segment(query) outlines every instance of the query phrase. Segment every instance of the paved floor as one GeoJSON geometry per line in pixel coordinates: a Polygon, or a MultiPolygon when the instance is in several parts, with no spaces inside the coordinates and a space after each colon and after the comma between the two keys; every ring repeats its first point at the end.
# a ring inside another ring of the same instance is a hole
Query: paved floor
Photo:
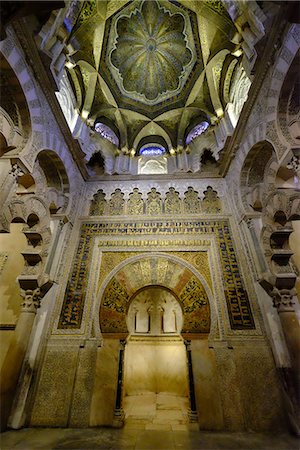
{"type": "Polygon", "coordinates": [[[236,450],[300,450],[300,440],[289,435],[284,435],[253,433],[243,433],[205,432],[192,430],[186,431],[171,431],[143,430],[125,427],[121,429],[100,428],[78,429],[50,429],[32,428],[5,432],[0,435],[1,450],[19,449],[24,450],[45,450],[66,449],[89,450],[93,449],[106,450],[212,450],[236,450]]]}
{"type": "Polygon", "coordinates": [[[149,430],[179,431],[187,431],[191,429],[198,429],[197,425],[188,423],[188,413],[189,401],[187,397],[182,397],[170,394],[171,393],[160,393],[156,394],[152,392],[144,392],[143,394],[126,396],[123,403],[125,415],[126,428],[133,428],[149,430]]]}

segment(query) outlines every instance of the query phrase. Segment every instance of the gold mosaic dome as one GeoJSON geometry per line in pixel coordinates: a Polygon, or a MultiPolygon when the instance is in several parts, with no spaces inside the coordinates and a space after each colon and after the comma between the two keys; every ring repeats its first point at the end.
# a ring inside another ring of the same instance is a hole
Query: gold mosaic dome
{"type": "Polygon", "coordinates": [[[179,13],[172,13],[156,2],[143,2],[126,17],[120,16],[116,24],[117,33],[115,46],[110,55],[112,64],[119,72],[114,76],[119,85],[122,81],[122,86],[127,95],[134,94],[140,94],[146,101],[154,103],[161,100],[162,95],[174,94],[176,90],[180,90],[187,77],[188,68],[193,62],[192,51],[189,49],[185,30],[186,26],[184,16],[179,13]]]}

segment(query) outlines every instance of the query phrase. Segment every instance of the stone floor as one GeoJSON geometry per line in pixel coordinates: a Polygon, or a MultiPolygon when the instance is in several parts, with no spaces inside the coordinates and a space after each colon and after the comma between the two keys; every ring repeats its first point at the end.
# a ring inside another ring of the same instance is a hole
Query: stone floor
{"type": "Polygon", "coordinates": [[[187,415],[188,411],[189,401],[187,397],[182,397],[163,392],[156,394],[152,392],[143,392],[143,394],[126,396],[124,399],[123,404],[125,415],[126,428],[132,428],[149,430],[180,431],[178,430],[185,431],[192,429],[197,429],[196,424],[189,424],[187,415]]]}
{"type": "Polygon", "coordinates": [[[0,450],[10,450],[14,449],[25,450],[52,450],[66,449],[89,450],[93,449],[106,450],[210,450],[236,450],[300,450],[300,440],[289,435],[264,434],[260,433],[245,433],[205,432],[192,430],[186,431],[167,431],[134,429],[126,426],[122,429],[99,428],[79,429],[61,429],[31,428],[5,432],[0,435],[0,450]]]}

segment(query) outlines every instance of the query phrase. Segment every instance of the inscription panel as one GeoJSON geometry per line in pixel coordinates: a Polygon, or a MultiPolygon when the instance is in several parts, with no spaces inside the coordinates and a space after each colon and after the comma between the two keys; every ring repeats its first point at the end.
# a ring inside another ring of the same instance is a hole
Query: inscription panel
{"type": "MultiPolygon", "coordinates": [[[[57,329],[79,329],[81,325],[89,274],[94,238],[98,236],[116,237],[116,239],[103,241],[103,247],[137,247],[146,244],[141,241],[130,239],[126,242],[119,243],[117,237],[126,236],[140,236],[155,235],[157,239],[148,241],[146,245],[153,245],[153,249],[157,250],[157,246],[164,245],[174,245],[174,240],[168,241],[164,236],[174,236],[182,234],[199,236],[214,235],[216,240],[222,267],[225,295],[231,328],[235,330],[255,329],[253,317],[249,301],[238,266],[230,225],[228,219],[208,220],[170,221],[142,221],[117,223],[113,222],[104,222],[98,223],[86,222],[82,224],[81,229],[79,243],[73,263],[72,270],[67,286],[57,329]]],[[[192,240],[181,241],[181,245],[191,245],[192,240]]],[[[180,242],[178,242],[178,251],[180,248],[180,242]]]]}

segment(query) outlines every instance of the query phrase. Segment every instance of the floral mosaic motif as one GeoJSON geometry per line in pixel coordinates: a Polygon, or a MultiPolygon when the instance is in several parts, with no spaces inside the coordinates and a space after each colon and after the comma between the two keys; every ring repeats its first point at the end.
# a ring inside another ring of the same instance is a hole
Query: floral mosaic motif
{"type": "Polygon", "coordinates": [[[185,333],[209,332],[210,326],[210,312],[208,299],[204,288],[196,277],[192,276],[188,282],[187,282],[179,296],[179,300],[182,305],[184,316],[184,323],[182,332],[185,333]]]}
{"type": "MultiPolygon", "coordinates": [[[[230,227],[228,219],[217,220],[208,218],[203,221],[195,219],[186,221],[177,221],[168,220],[168,222],[160,221],[109,223],[110,222],[86,223],[82,225],[79,243],[73,263],[72,270],[67,287],[59,321],[58,329],[79,329],[81,324],[89,275],[93,245],[93,238],[97,236],[123,236],[150,235],[160,236],[173,235],[181,235],[186,232],[190,235],[197,235],[214,234],[219,252],[223,276],[224,289],[231,328],[235,330],[254,329],[255,325],[247,293],[244,287],[238,264],[230,227]]],[[[134,239],[129,245],[133,245],[134,239]]],[[[115,243],[110,241],[113,247],[115,243]]],[[[106,245],[110,245],[107,240],[106,245]]]]}
{"type": "Polygon", "coordinates": [[[137,3],[134,11],[128,16],[123,16],[119,18],[116,25],[117,35],[115,47],[110,56],[111,62],[118,71],[121,78],[125,92],[129,94],[135,92],[144,96],[146,100],[155,101],[160,99],[160,94],[174,91],[183,85],[182,75],[184,70],[192,61],[192,51],[187,47],[186,38],[184,33],[185,25],[184,15],[178,14],[172,14],[154,0],[142,2],[140,7],[137,3]]]}
{"type": "MultiPolygon", "coordinates": [[[[208,299],[204,288],[198,279],[189,273],[189,277],[185,279],[178,300],[181,305],[182,310],[184,314],[184,322],[182,330],[183,333],[208,333],[210,328],[210,311],[208,299]]],[[[125,289],[126,283],[126,279],[121,283],[119,279],[119,273],[117,273],[104,291],[102,303],[100,309],[100,325],[102,333],[120,333],[127,332],[126,318],[129,304],[129,299],[128,288],[125,289]]],[[[157,262],[156,258],[149,260],[150,264],[157,262]]],[[[152,309],[156,307],[150,300],[150,309],[152,303],[152,309]]],[[[129,263],[128,270],[132,267],[129,263]]],[[[152,285],[156,284],[152,279],[152,285]]],[[[164,303],[160,306],[164,307],[164,303]]]]}
{"type": "Polygon", "coordinates": [[[146,195],[148,196],[146,202],[146,213],[150,215],[157,215],[161,213],[162,211],[162,203],[161,194],[156,191],[156,188],[151,188],[151,191],[146,195]]]}
{"type": "Polygon", "coordinates": [[[198,192],[193,189],[192,187],[188,187],[188,190],[184,193],[185,196],[183,201],[184,205],[184,209],[186,213],[196,213],[200,212],[200,200],[198,196],[198,192]]]}
{"type": "Polygon", "coordinates": [[[180,213],[181,211],[181,201],[179,197],[179,192],[175,191],[175,190],[172,186],[166,194],[165,205],[165,213],[172,214],[180,213]]]}
{"type": "Polygon", "coordinates": [[[129,196],[128,205],[128,214],[133,215],[139,215],[143,214],[144,210],[144,203],[142,198],[142,194],[139,192],[138,188],[134,188],[132,193],[129,196]]]}
{"type": "Polygon", "coordinates": [[[93,197],[90,208],[90,215],[98,215],[100,216],[105,214],[107,202],[105,199],[106,194],[104,193],[102,189],[100,189],[93,197]]]}
{"type": "Polygon", "coordinates": [[[203,211],[207,213],[219,213],[221,210],[221,203],[216,191],[210,186],[208,186],[206,191],[204,191],[203,207],[203,211]]]}
{"type": "Polygon", "coordinates": [[[114,193],[111,196],[110,203],[109,201],[109,206],[110,214],[113,215],[120,215],[124,213],[124,207],[125,201],[123,197],[124,197],[124,193],[122,193],[120,189],[116,189],[114,193]]]}
{"type": "Polygon", "coordinates": [[[103,308],[108,308],[108,309],[116,311],[120,313],[126,313],[126,305],[128,301],[129,297],[128,293],[118,281],[114,277],[107,287],[104,294],[103,299],[104,297],[103,304],[103,308]]]}

